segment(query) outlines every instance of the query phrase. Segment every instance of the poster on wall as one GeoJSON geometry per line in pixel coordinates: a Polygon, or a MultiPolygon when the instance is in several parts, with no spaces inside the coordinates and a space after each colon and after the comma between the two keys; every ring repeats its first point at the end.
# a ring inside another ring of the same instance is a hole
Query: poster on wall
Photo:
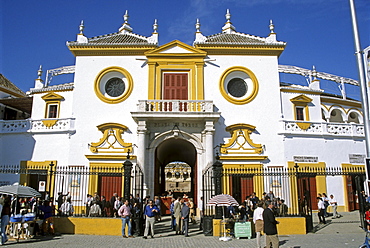
{"type": "Polygon", "coordinates": [[[46,186],[46,181],[39,181],[39,185],[38,190],[40,192],[45,192],[46,186]]]}

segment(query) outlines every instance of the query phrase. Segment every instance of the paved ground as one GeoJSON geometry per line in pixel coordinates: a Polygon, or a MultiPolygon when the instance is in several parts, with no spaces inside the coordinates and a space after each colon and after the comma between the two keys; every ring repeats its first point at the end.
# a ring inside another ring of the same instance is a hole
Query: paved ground
{"type": "MultiPolygon", "coordinates": [[[[168,232],[168,222],[159,222],[156,226],[158,232],[153,239],[148,238],[146,240],[141,237],[137,237],[132,239],[124,239],[118,236],[71,235],[59,235],[52,237],[44,237],[27,240],[20,240],[19,243],[10,240],[3,247],[35,247],[39,248],[48,247],[104,247],[122,247],[122,246],[143,248],[148,247],[163,247],[167,248],[176,247],[195,247],[199,248],[204,247],[256,247],[256,239],[234,239],[227,242],[219,241],[218,237],[209,236],[205,236],[199,231],[197,226],[193,225],[189,234],[190,237],[177,236],[172,232],[168,232]]],[[[344,213],[342,218],[331,220],[329,218],[327,225],[318,225],[316,214],[314,217],[314,225],[317,231],[304,235],[293,235],[279,236],[280,243],[280,247],[303,248],[322,247],[326,248],[357,247],[363,243],[365,237],[364,233],[359,227],[360,223],[359,219],[358,212],[344,213]]]]}

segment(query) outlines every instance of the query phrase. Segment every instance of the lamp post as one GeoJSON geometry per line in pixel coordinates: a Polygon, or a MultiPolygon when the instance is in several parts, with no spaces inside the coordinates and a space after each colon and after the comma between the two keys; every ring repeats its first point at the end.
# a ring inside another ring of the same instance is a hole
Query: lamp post
{"type": "Polygon", "coordinates": [[[298,209],[298,213],[301,214],[301,206],[300,191],[298,176],[298,170],[299,166],[296,162],[294,166],[295,170],[295,174],[297,183],[297,195],[298,209]]]}
{"type": "Polygon", "coordinates": [[[52,191],[51,190],[52,182],[53,168],[54,164],[52,160],[50,164],[49,163],[50,168],[49,183],[49,198],[53,197],[52,191]]]}
{"type": "MultiPolygon", "coordinates": [[[[222,193],[222,186],[221,182],[222,174],[222,168],[223,164],[219,161],[219,156],[217,152],[216,155],[216,162],[212,165],[213,167],[213,173],[215,189],[215,195],[223,194],[222,193]]],[[[221,207],[216,207],[216,213],[215,218],[217,219],[221,219],[222,217],[222,211],[221,207]]]]}
{"type": "Polygon", "coordinates": [[[123,164],[124,172],[124,198],[127,200],[129,200],[130,193],[131,179],[131,172],[133,164],[132,163],[129,159],[130,159],[130,150],[128,150],[127,159],[123,164]]]}

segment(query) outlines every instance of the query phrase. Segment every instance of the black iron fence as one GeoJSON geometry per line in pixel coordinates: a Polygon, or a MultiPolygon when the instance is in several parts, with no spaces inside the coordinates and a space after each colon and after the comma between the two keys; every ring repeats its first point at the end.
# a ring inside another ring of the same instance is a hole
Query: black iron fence
{"type": "Polygon", "coordinates": [[[224,166],[218,161],[212,166],[208,166],[203,172],[203,181],[204,213],[206,223],[208,218],[220,218],[217,213],[217,208],[208,205],[208,201],[215,195],[219,194],[216,189],[221,188],[223,193],[230,194],[240,203],[244,202],[245,198],[256,191],[260,199],[264,199],[263,192],[273,194],[275,199],[284,199],[289,208],[288,215],[293,216],[302,216],[306,217],[307,227],[308,232],[312,230],[312,211],[317,208],[316,201],[317,193],[324,193],[316,191],[316,182],[318,177],[324,177],[323,181],[328,177],[343,177],[347,180],[346,184],[347,190],[348,205],[354,205],[347,208],[350,210],[358,210],[363,213],[364,200],[363,196],[365,176],[365,170],[363,166],[353,167],[317,167],[297,165],[292,168],[280,167],[260,167],[252,168],[243,166],[228,168],[224,166]],[[222,171],[219,175],[216,171],[216,163],[220,163],[222,171]]]}
{"type": "Polygon", "coordinates": [[[48,196],[52,198],[54,204],[58,207],[58,195],[62,194],[63,200],[68,197],[70,198],[75,210],[74,216],[86,215],[85,206],[87,199],[87,194],[94,195],[95,193],[101,197],[105,195],[106,201],[110,200],[114,193],[117,193],[120,198],[131,194],[135,197],[139,197],[143,200],[143,185],[144,175],[142,169],[137,165],[131,166],[131,173],[125,175],[125,171],[124,167],[109,167],[63,166],[53,167],[27,166],[27,168],[17,165],[14,166],[4,165],[0,167],[0,173],[7,174],[19,175],[19,183],[36,189],[41,193],[43,199],[48,196]],[[129,186],[125,187],[126,182],[129,186]]]}

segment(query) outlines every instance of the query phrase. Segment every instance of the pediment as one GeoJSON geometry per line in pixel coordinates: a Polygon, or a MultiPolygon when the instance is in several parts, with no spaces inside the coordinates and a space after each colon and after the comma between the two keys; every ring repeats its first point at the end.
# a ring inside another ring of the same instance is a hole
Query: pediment
{"type": "Polygon", "coordinates": [[[158,56],[179,55],[185,55],[190,56],[188,55],[199,56],[206,56],[206,52],[202,50],[195,48],[180,41],[176,40],[161,46],[158,48],[145,53],[146,56],[158,56]]]}
{"type": "Polygon", "coordinates": [[[304,95],[300,95],[291,99],[289,100],[294,103],[294,102],[299,103],[308,103],[312,102],[312,99],[304,95]]]}
{"type": "Polygon", "coordinates": [[[64,100],[64,97],[60,95],[53,92],[49,93],[41,97],[44,101],[58,100],[59,101],[64,100]]]}

